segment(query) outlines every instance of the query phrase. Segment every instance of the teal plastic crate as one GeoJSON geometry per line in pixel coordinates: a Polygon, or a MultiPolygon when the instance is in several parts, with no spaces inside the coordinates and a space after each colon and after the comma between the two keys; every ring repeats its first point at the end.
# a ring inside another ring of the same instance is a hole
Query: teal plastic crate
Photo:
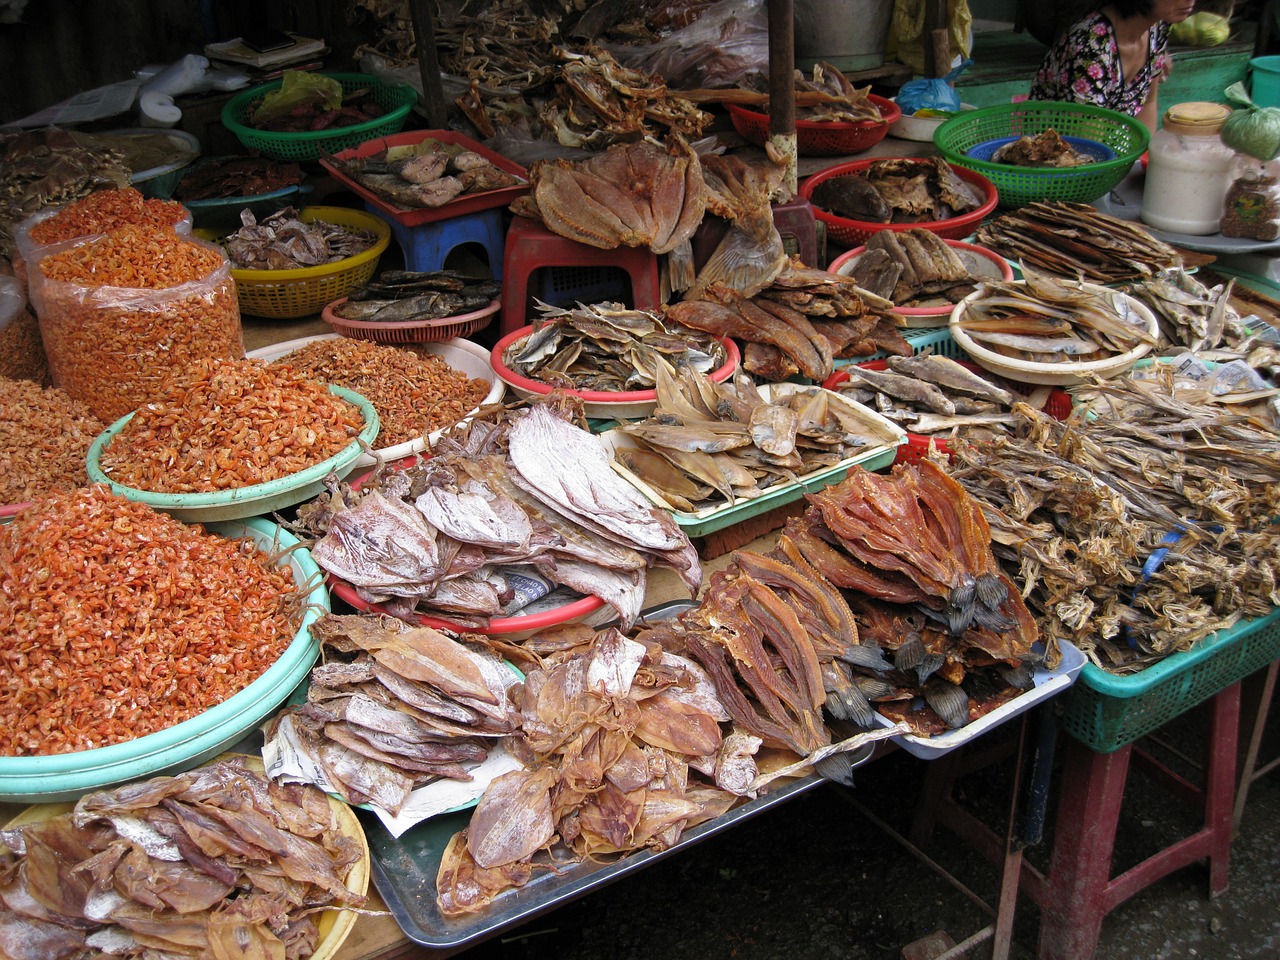
{"type": "Polygon", "coordinates": [[[1098,753],[1110,753],[1142,737],[1280,657],[1280,607],[1266,616],[1242,621],[1230,628],[1216,632],[1187,652],[1174,654],[1138,673],[1116,677],[1089,662],[1081,672],[1077,682],[1062,699],[1064,710],[1060,723],[1066,731],[1098,753]]]}

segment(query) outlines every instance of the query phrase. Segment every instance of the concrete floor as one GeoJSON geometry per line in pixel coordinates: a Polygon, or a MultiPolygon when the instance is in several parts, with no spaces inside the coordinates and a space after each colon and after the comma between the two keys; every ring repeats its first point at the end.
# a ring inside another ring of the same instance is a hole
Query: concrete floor
{"type": "MultiPolygon", "coordinates": [[[[941,929],[959,942],[988,924],[987,916],[846,802],[844,788],[826,783],[780,807],[461,954],[467,960],[713,960],[828,960],[899,960],[903,946],[941,929]]],[[[1104,922],[1096,960],[1259,960],[1280,956],[1280,770],[1254,783],[1238,839],[1233,843],[1229,891],[1214,902],[1207,898],[1207,869],[1197,864],[1171,875],[1116,909],[1104,922]]],[[[1121,871],[1196,828],[1188,809],[1135,773],[1125,795],[1114,866],[1121,871]]],[[[858,770],[853,796],[899,831],[908,830],[927,763],[897,751],[858,770]]],[[[994,867],[940,828],[927,851],[991,904],[996,900],[999,879],[994,867]]],[[[957,781],[957,798],[992,823],[998,823],[1008,796],[1001,767],[957,781]]],[[[1019,904],[1012,960],[1034,960],[1039,911],[1025,896],[1019,904]]],[[[1280,711],[1272,711],[1262,758],[1280,755],[1280,711]]],[[[1195,713],[1166,727],[1180,743],[1195,739],[1195,713]]],[[[1047,845],[1026,853],[1039,867],[1047,863],[1047,845]]],[[[978,946],[970,957],[990,957],[989,946],[978,946]]]]}

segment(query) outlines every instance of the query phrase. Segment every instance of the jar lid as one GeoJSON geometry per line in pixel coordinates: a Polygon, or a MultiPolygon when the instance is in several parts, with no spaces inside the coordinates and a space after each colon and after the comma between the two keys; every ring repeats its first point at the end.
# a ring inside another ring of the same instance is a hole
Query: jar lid
{"type": "Polygon", "coordinates": [[[1164,117],[1163,128],[1173,133],[1204,136],[1216,134],[1224,122],[1232,112],[1229,107],[1218,103],[1194,101],[1174,105],[1167,110],[1164,117]]]}

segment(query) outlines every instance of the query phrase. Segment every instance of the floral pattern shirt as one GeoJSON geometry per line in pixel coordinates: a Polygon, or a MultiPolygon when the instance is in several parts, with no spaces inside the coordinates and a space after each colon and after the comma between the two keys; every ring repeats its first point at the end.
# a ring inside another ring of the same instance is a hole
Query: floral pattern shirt
{"type": "Polygon", "coordinates": [[[1086,103],[1136,116],[1146,101],[1154,79],[1161,77],[1167,57],[1169,25],[1160,21],[1150,31],[1148,58],[1134,77],[1123,77],[1119,50],[1113,25],[1101,11],[1095,11],[1073,25],[1048,51],[1038,71],[1030,93],[1029,99],[1086,103]]]}

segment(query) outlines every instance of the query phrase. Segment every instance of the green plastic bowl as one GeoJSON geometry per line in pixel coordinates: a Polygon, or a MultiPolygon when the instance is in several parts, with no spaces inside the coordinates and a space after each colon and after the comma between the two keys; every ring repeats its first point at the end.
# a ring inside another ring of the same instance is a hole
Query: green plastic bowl
{"type": "MultiPolygon", "coordinates": [[[[291,566],[296,583],[307,592],[302,624],[293,640],[272,667],[238,693],[201,714],[166,729],[136,739],[91,750],[37,757],[0,757],[0,800],[16,803],[41,803],[74,800],[87,792],[138,779],[189,769],[224,752],[270,716],[306,678],[318,655],[320,646],[310,633],[310,624],[330,609],[330,600],[320,569],[306,549],[290,549],[279,562],[291,566]]],[[[209,525],[208,531],[226,537],[252,536],[264,548],[274,551],[296,546],[298,539],[275,524],[260,517],[209,525]]]]}
{"type": "Polygon", "coordinates": [[[334,456],[294,474],[267,482],[224,491],[177,494],[152,492],[116,483],[101,469],[100,460],[102,452],[134,414],[129,414],[116,421],[94,440],[88,453],[87,470],[90,481],[107,484],[113,492],[130,500],[143,503],[183,521],[200,522],[239,519],[267,514],[308,500],[323,490],[325,478],[331,473],[343,478],[357,466],[365,445],[372,447],[380,427],[377,412],[367,399],[346,388],[330,385],[331,392],[361,409],[365,425],[355,440],[334,456]]]}
{"type": "Polygon", "coordinates": [[[1121,182],[1149,145],[1150,133],[1140,121],[1126,114],[1089,105],[1049,101],[1024,101],[963,112],[941,124],[933,135],[935,145],[946,160],[979,173],[995,184],[1001,209],[1013,209],[1035,202],[1061,201],[1088,204],[1104,196],[1121,182]],[[1114,159],[1065,168],[1028,167],[982,160],[969,155],[969,151],[995,139],[1038,135],[1051,128],[1062,136],[1079,138],[1101,144],[1115,152],[1114,159]]]}

